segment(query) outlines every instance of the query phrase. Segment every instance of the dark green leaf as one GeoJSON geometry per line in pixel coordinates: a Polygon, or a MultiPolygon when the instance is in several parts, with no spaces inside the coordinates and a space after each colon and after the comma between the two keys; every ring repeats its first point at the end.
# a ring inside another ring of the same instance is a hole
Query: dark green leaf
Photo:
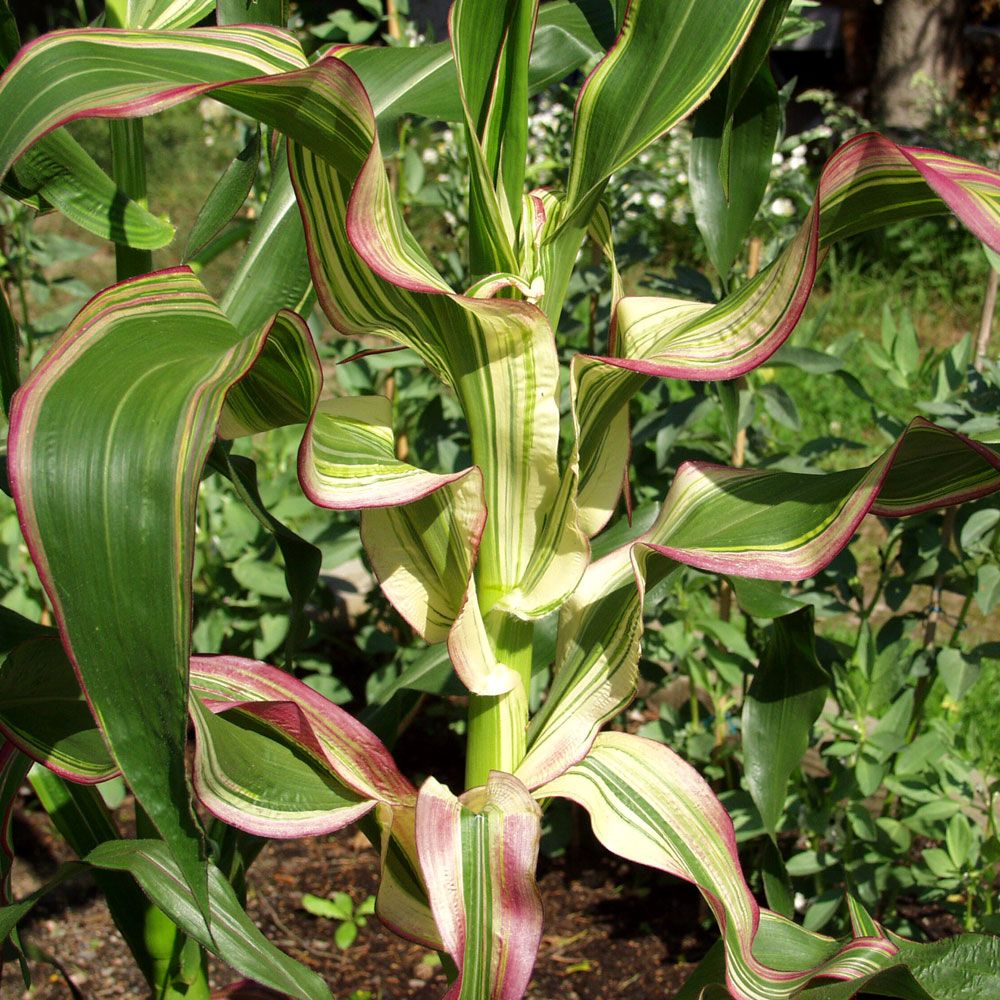
{"type": "Polygon", "coordinates": [[[198,254],[225,227],[241,208],[251,189],[257,173],[260,151],[261,135],[259,127],[253,132],[245,146],[219,179],[200,210],[190,233],[182,258],[186,261],[198,254]]]}
{"type": "Polygon", "coordinates": [[[828,678],[816,659],[813,632],[813,610],[805,609],[775,620],[773,634],[750,687],[744,707],[742,725],[746,776],[749,788],[767,829],[773,836],[783,813],[787,782],[806,750],[812,725],[822,708],[828,688],[828,678]]]}
{"type": "Polygon", "coordinates": [[[734,262],[744,246],[767,186],[780,119],[778,93],[769,71],[764,69],[756,77],[730,120],[727,116],[727,92],[725,87],[718,87],[712,97],[695,115],[689,171],[696,222],[707,246],[709,257],[723,281],[727,282],[734,262]]]}

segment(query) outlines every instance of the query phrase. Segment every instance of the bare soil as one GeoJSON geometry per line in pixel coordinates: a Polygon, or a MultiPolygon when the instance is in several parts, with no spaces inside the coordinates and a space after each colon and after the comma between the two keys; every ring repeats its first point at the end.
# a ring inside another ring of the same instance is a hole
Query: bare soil
{"type": "MultiPolygon", "coordinates": [[[[680,881],[604,856],[590,842],[574,850],[572,859],[543,860],[538,878],[545,908],[545,928],[528,1000],[608,1000],[627,995],[634,1000],[672,998],[714,939],[697,892],[680,881]]],[[[300,904],[304,892],[326,897],[336,891],[348,892],[357,904],[376,891],[378,859],[363,837],[349,830],[332,837],[269,843],[249,874],[248,910],[270,940],[323,977],[338,1000],[349,1000],[355,991],[368,991],[372,1000],[435,1000],[445,994],[448,984],[434,954],[394,936],[373,918],[346,952],[335,946],[333,922],[310,915],[300,904]]],[[[24,939],[60,960],[61,971],[39,961],[32,961],[33,987],[26,992],[15,964],[9,964],[0,983],[0,1000],[68,1000],[75,995],[90,1000],[145,996],[144,986],[94,884],[80,878],[41,903],[21,926],[24,939]]],[[[19,858],[15,871],[15,894],[19,897],[41,883],[65,857],[65,847],[52,834],[44,813],[20,811],[14,829],[19,858]]],[[[213,961],[212,986],[220,989],[238,978],[232,971],[213,961]]]]}

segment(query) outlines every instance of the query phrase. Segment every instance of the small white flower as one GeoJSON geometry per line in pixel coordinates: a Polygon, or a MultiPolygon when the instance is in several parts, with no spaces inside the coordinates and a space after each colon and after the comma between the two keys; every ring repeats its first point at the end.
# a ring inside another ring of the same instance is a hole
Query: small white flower
{"type": "Polygon", "coordinates": [[[639,165],[646,165],[650,163],[651,157],[648,152],[644,152],[639,155],[638,159],[639,165]]]}
{"type": "Polygon", "coordinates": [[[802,168],[806,163],[805,157],[794,155],[793,153],[788,162],[789,169],[793,171],[802,168]]]}
{"type": "Polygon", "coordinates": [[[791,153],[793,157],[797,157],[804,158],[807,152],[807,147],[803,144],[799,144],[792,149],[791,153]]]}
{"type": "Polygon", "coordinates": [[[794,908],[796,912],[803,913],[806,908],[807,898],[800,892],[796,892],[794,896],[794,908]]]}
{"type": "Polygon", "coordinates": [[[683,185],[687,184],[688,178],[687,173],[682,171],[677,174],[676,180],[678,184],[683,185]]]}
{"type": "Polygon", "coordinates": [[[789,217],[795,214],[795,208],[794,204],[789,198],[779,197],[772,202],[770,207],[772,214],[781,217],[789,217]]]}
{"type": "Polygon", "coordinates": [[[445,144],[449,145],[453,143],[454,139],[454,134],[450,128],[445,128],[441,134],[441,139],[445,144]]]}
{"type": "Polygon", "coordinates": [[[450,228],[455,228],[457,224],[457,218],[454,213],[449,210],[445,210],[443,214],[443,218],[450,228]]]}
{"type": "Polygon", "coordinates": [[[779,152],[774,152],[771,159],[772,166],[780,166],[784,161],[783,155],[779,152]]]}
{"type": "Polygon", "coordinates": [[[659,192],[654,192],[649,195],[647,200],[649,207],[658,212],[662,211],[667,206],[667,201],[664,195],[659,192]]]}
{"type": "Polygon", "coordinates": [[[817,138],[830,138],[833,134],[833,130],[829,125],[821,124],[814,129],[814,133],[817,138]]]}
{"type": "Polygon", "coordinates": [[[430,165],[438,161],[438,157],[437,151],[432,147],[426,147],[421,154],[422,163],[430,165]]]}

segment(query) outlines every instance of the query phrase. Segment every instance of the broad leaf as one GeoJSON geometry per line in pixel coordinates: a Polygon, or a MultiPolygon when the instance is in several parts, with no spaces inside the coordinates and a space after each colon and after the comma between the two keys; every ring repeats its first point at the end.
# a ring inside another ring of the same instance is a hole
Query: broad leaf
{"type": "Polygon", "coordinates": [[[174,227],[125,195],[114,182],[67,132],[58,129],[45,136],[19,159],[12,173],[18,184],[17,197],[35,196],[58,210],[70,220],[95,235],[140,249],[156,249],[166,246],[174,237],[174,227]]]}
{"type": "Polygon", "coordinates": [[[11,484],[25,534],[69,652],[116,760],[140,802],[174,852],[197,897],[202,895],[201,835],[189,810],[184,766],[194,515],[198,483],[229,389],[248,372],[264,346],[268,327],[242,338],[189,271],[178,269],[136,279],[106,290],[83,309],[19,392],[12,411],[9,450],[11,484]]]}
{"type": "Polygon", "coordinates": [[[273,730],[284,741],[290,741],[315,759],[322,761],[341,783],[360,797],[390,804],[410,803],[416,790],[401,774],[387,750],[374,734],[342,709],[305,684],[285,672],[263,663],[231,656],[193,657],[191,664],[192,691],[214,712],[237,709],[243,714],[255,717],[264,728],[273,730]]]}
{"type": "Polygon", "coordinates": [[[260,837],[281,838],[316,836],[338,830],[364,816],[377,804],[347,789],[331,774],[325,758],[317,748],[300,745],[276,728],[263,726],[255,716],[233,710],[216,715],[206,709],[195,696],[191,703],[197,741],[194,776],[195,789],[200,800],[219,820],[260,837]]]}
{"type": "Polygon", "coordinates": [[[815,203],[800,231],[776,260],[757,277],[717,305],[668,298],[627,296],[619,302],[614,355],[600,358],[579,356],[573,360],[574,405],[577,416],[582,516],[593,531],[608,519],[619,495],[628,456],[620,431],[627,402],[651,376],[704,380],[732,379],[767,361],[794,329],[805,307],[826,248],[839,239],[883,224],[949,210],[982,241],[1000,248],[1000,174],[947,154],[897,145],[872,132],[850,139],[831,157],[823,171],[815,203]]]}

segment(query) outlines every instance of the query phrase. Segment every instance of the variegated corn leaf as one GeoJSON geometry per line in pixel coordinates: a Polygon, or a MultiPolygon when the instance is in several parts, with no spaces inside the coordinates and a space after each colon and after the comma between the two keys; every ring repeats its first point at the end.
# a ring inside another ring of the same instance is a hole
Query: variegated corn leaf
{"type": "Polygon", "coordinates": [[[548,780],[582,758],[601,725],[630,702],[635,690],[643,590],[678,562],[734,576],[799,581],[821,570],[848,544],[864,515],[901,516],[978,497],[1000,490],[1000,451],[917,418],[892,447],[868,467],[823,475],[741,469],[690,462],[681,466],[655,523],[637,539],[590,565],[577,591],[561,611],[554,682],[546,703],[531,722],[528,755],[516,773],[529,786],[548,780]]]}
{"type": "Polygon", "coordinates": [[[617,302],[613,356],[574,358],[572,377],[580,482],[580,508],[586,528],[593,534],[608,520],[618,498],[628,458],[627,403],[650,376],[703,380],[736,378],[766,361],[788,337],[801,317],[827,248],[843,237],[895,221],[948,211],[988,246],[1000,249],[1000,173],[941,152],[896,145],[879,134],[869,133],[850,139],[831,157],[823,171],[813,207],[799,232],[773,263],[750,282],[716,305],[669,298],[626,296],[617,302]]]}
{"type": "Polygon", "coordinates": [[[793,997],[816,976],[854,980],[891,965],[898,948],[880,934],[853,938],[819,965],[806,968],[770,968],[752,950],[762,913],[741,872],[732,821],[706,782],[697,771],[666,746],[636,736],[609,732],[599,736],[584,760],[533,792],[537,798],[566,797],[582,805],[590,814],[596,836],[610,850],[623,857],[670,872],[698,885],[721,928],[726,954],[726,982],[731,995],[738,1000],[778,1000],[793,997]]]}
{"type": "Polygon", "coordinates": [[[541,834],[541,811],[523,784],[511,775],[493,771],[485,787],[471,790],[459,798],[431,777],[420,789],[416,809],[416,845],[434,916],[444,947],[459,969],[459,976],[446,995],[447,1000],[519,1000],[528,986],[542,930],[542,905],[534,877],[541,834]]]}

